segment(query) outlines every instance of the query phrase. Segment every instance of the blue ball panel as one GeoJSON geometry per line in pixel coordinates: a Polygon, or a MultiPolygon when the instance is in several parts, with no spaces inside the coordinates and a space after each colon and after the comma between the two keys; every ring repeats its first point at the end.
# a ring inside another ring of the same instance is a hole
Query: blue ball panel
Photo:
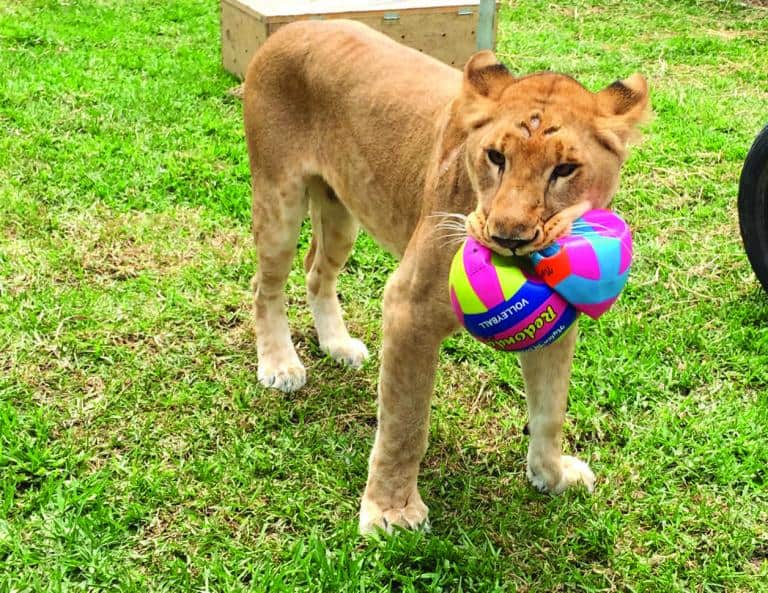
{"type": "Polygon", "coordinates": [[[552,295],[552,289],[542,283],[527,282],[512,298],[501,303],[484,313],[464,315],[464,325],[470,333],[481,338],[486,338],[494,336],[510,328],[535,311],[552,295]]]}
{"type": "Polygon", "coordinates": [[[596,281],[574,276],[569,276],[555,286],[555,290],[563,294],[567,295],[571,303],[576,304],[598,304],[615,297],[619,294],[627,282],[629,274],[629,269],[623,275],[613,277],[610,281],[604,278],[596,281]]]}

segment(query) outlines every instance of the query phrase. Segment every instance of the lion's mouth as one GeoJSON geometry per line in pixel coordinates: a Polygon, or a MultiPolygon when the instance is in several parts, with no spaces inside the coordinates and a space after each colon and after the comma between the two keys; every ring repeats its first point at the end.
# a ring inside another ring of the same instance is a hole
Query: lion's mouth
{"type": "Polygon", "coordinates": [[[491,237],[487,230],[486,218],[481,211],[476,210],[467,217],[466,224],[466,233],[489,249],[503,256],[524,256],[546,247],[556,240],[546,241],[544,225],[539,225],[535,228],[533,237],[530,241],[508,240],[491,237]]]}
{"type": "Polygon", "coordinates": [[[571,233],[573,222],[591,209],[590,201],[584,200],[555,214],[545,221],[536,225],[533,239],[529,242],[519,245],[504,244],[492,238],[487,231],[487,218],[480,208],[470,213],[466,220],[466,232],[479,242],[491,250],[501,255],[508,256],[525,256],[537,251],[545,249],[561,238],[571,233]]]}

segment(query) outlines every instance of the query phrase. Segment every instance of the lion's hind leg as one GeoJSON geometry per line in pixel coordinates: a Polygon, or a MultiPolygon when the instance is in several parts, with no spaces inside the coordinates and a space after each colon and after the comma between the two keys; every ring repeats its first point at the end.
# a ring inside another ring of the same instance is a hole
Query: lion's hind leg
{"type": "Polygon", "coordinates": [[[296,352],[292,342],[286,314],[284,289],[295,255],[300,228],[307,211],[306,185],[298,178],[278,185],[262,181],[254,174],[253,185],[253,231],[257,249],[258,267],[253,283],[254,297],[254,318],[257,343],[258,367],[258,379],[265,387],[272,387],[288,392],[302,388],[306,379],[306,372],[296,352]]]}
{"type": "Polygon", "coordinates": [[[343,320],[343,314],[337,295],[337,278],[353,247],[359,227],[358,222],[338,199],[332,189],[318,176],[308,181],[309,206],[313,232],[311,247],[305,259],[307,298],[313,317],[321,350],[339,362],[358,369],[368,357],[368,351],[363,342],[350,336],[343,320]]]}

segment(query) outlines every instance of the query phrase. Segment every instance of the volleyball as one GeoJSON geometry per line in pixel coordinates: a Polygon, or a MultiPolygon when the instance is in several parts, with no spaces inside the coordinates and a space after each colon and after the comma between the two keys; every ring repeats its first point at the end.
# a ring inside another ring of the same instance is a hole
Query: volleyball
{"type": "Polygon", "coordinates": [[[552,344],[565,334],[577,318],[578,311],[534,273],[530,260],[500,256],[468,236],[453,258],[449,276],[449,289],[452,306],[461,324],[477,339],[499,350],[523,352],[552,344]]]}

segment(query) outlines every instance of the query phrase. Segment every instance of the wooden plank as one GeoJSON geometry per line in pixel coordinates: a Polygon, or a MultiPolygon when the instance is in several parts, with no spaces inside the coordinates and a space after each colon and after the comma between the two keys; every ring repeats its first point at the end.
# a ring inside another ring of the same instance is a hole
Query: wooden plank
{"type": "Polygon", "coordinates": [[[379,12],[413,10],[435,8],[444,8],[470,6],[478,7],[481,0],[469,0],[461,3],[454,0],[315,0],[239,0],[254,12],[269,17],[332,14],[354,14],[372,12],[379,12]]]}
{"type": "MultiPolygon", "coordinates": [[[[488,18],[488,5],[495,9],[495,0],[482,0],[485,13],[481,13],[481,0],[474,0],[461,4],[448,0],[374,0],[367,2],[348,0],[287,0],[283,3],[269,0],[221,0],[221,22],[222,60],[225,68],[242,79],[251,57],[268,36],[284,25],[297,20],[347,18],[362,22],[400,42],[434,57],[454,67],[461,68],[469,57],[479,48],[487,47],[489,36],[492,42],[495,35],[496,18],[488,18]],[[299,8],[298,14],[280,15],[276,12],[287,12],[285,6],[299,8]],[[479,31],[481,15],[487,28],[489,21],[494,31],[479,31]],[[355,12],[324,12],[334,8],[340,10],[344,8],[355,8],[355,12]],[[272,11],[271,16],[260,13],[257,9],[272,11]]],[[[491,17],[496,16],[493,9],[491,17]]]]}
{"type": "MultiPolygon", "coordinates": [[[[355,20],[366,24],[390,37],[398,42],[409,46],[457,68],[462,68],[466,61],[476,50],[476,31],[478,16],[476,11],[470,15],[462,16],[453,11],[433,13],[414,12],[402,13],[397,20],[385,21],[378,15],[358,15],[355,20]]],[[[271,22],[268,26],[269,35],[296,19],[289,21],[271,22]]],[[[301,19],[312,18],[303,15],[301,19]]]]}
{"type": "Polygon", "coordinates": [[[249,62],[258,47],[266,41],[267,35],[267,25],[239,6],[237,2],[222,1],[221,6],[221,29],[222,63],[226,70],[243,79],[249,62]]]}
{"type": "Polygon", "coordinates": [[[444,7],[423,8],[395,11],[375,11],[371,10],[363,12],[318,14],[307,14],[263,17],[265,22],[286,24],[295,20],[314,19],[350,19],[365,22],[374,28],[379,29],[379,24],[370,24],[382,21],[393,22],[405,17],[417,14],[422,15],[439,15],[448,14],[464,18],[471,17],[478,12],[478,7],[469,5],[454,5],[448,8],[444,7]]]}

